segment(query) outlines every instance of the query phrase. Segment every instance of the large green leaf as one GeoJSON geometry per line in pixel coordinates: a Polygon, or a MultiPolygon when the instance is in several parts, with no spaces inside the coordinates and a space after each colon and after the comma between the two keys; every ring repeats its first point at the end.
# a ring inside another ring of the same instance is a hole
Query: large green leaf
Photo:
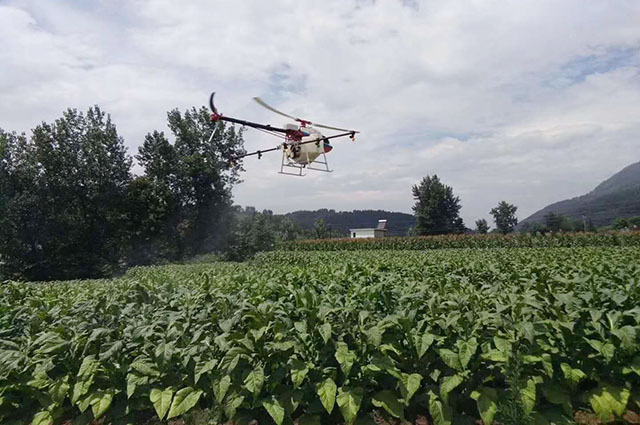
{"type": "Polygon", "coordinates": [[[90,387],[92,386],[94,377],[93,376],[87,377],[83,377],[83,379],[76,382],[74,385],[72,397],[72,404],[77,404],[82,396],[86,395],[89,391],[90,387]]]}
{"type": "Polygon", "coordinates": [[[441,401],[432,391],[429,391],[429,412],[433,419],[435,425],[452,425],[452,418],[453,416],[451,408],[446,404],[441,401]]]}
{"type": "Polygon", "coordinates": [[[31,425],[53,425],[54,421],[54,419],[49,411],[42,411],[35,414],[32,420],[31,425]]]}
{"type": "Polygon", "coordinates": [[[255,342],[258,342],[263,337],[267,330],[267,328],[268,327],[264,326],[258,329],[251,329],[250,332],[253,337],[255,342]]]}
{"type": "Polygon", "coordinates": [[[275,397],[271,398],[263,401],[262,404],[276,424],[277,425],[281,425],[284,419],[285,413],[285,409],[275,397]]]}
{"type": "Polygon", "coordinates": [[[472,392],[470,397],[476,401],[479,414],[485,425],[491,425],[497,411],[497,407],[498,395],[496,389],[487,387],[480,387],[479,389],[472,392]]]}
{"type": "Polygon", "coordinates": [[[260,392],[264,383],[265,377],[263,369],[261,367],[257,367],[249,373],[246,377],[244,381],[244,385],[246,389],[254,395],[255,398],[260,392]]]}
{"type": "Polygon", "coordinates": [[[375,325],[366,330],[366,335],[368,340],[370,344],[371,344],[376,348],[380,346],[382,339],[383,334],[384,332],[379,326],[375,325]]]}
{"type": "Polygon", "coordinates": [[[355,388],[349,388],[341,387],[338,392],[337,398],[337,402],[343,417],[348,425],[352,425],[357,416],[363,397],[363,389],[359,387],[355,388]]]}
{"type": "Polygon", "coordinates": [[[635,348],[636,344],[636,329],[632,326],[627,325],[617,329],[615,329],[610,332],[620,339],[621,345],[624,348],[629,350],[635,348]]]}
{"type": "Polygon", "coordinates": [[[98,368],[99,364],[94,355],[89,355],[84,358],[78,372],[77,376],[78,380],[85,380],[93,376],[98,368]]]}
{"type": "Polygon", "coordinates": [[[579,383],[582,379],[586,378],[586,374],[581,370],[576,368],[572,368],[569,364],[565,363],[561,363],[561,368],[565,377],[570,383],[575,384],[579,383]]]}
{"type": "Polygon", "coordinates": [[[422,378],[420,374],[415,373],[409,374],[402,373],[400,381],[400,387],[403,398],[406,405],[408,405],[411,399],[420,386],[422,378]]]}
{"type": "Polygon", "coordinates": [[[610,421],[616,416],[619,417],[624,413],[630,396],[630,392],[628,388],[619,387],[608,385],[603,385],[588,393],[587,398],[591,406],[600,419],[605,422],[610,421]]]}
{"type": "Polygon", "coordinates": [[[138,385],[144,385],[148,384],[149,380],[149,376],[142,376],[132,372],[127,374],[127,398],[131,398],[135,392],[138,385]]]}
{"type": "Polygon", "coordinates": [[[74,387],[72,397],[72,403],[75,404],[79,401],[81,397],[88,393],[90,388],[93,383],[94,377],[99,365],[99,363],[92,354],[84,358],[80,367],[74,387]]]}
{"type": "Polygon", "coordinates": [[[461,371],[464,369],[460,361],[458,354],[448,349],[440,349],[438,352],[441,358],[447,366],[456,370],[461,371]]]}
{"type": "Polygon", "coordinates": [[[404,418],[404,407],[400,400],[396,394],[389,390],[384,390],[375,394],[372,398],[372,404],[376,407],[381,407],[391,415],[397,418],[404,418]]]}
{"type": "Polygon", "coordinates": [[[156,348],[155,353],[156,358],[160,359],[164,364],[168,364],[173,356],[175,349],[173,342],[164,342],[159,344],[156,348]]]}
{"type": "Polygon", "coordinates": [[[443,377],[440,386],[440,396],[444,403],[448,403],[448,399],[449,393],[462,383],[464,379],[461,375],[457,374],[456,375],[443,377]]]}
{"type": "Polygon", "coordinates": [[[217,363],[217,360],[213,359],[215,360],[210,360],[204,363],[199,363],[195,366],[194,373],[194,384],[198,385],[197,384],[203,374],[205,374],[213,370],[217,363]]]}
{"type": "Polygon", "coordinates": [[[138,359],[131,364],[131,368],[136,371],[141,375],[155,377],[160,376],[160,372],[158,370],[156,365],[147,359],[138,359]]]}
{"type": "Polygon", "coordinates": [[[123,349],[124,345],[125,344],[121,341],[114,341],[107,350],[100,354],[100,360],[105,361],[107,361],[118,354],[123,349]]]}
{"type": "Polygon", "coordinates": [[[46,373],[44,372],[40,372],[42,373],[35,373],[35,376],[26,384],[28,385],[38,389],[43,389],[48,386],[50,382],[48,377],[46,373]]]}
{"type": "Polygon", "coordinates": [[[521,336],[522,336],[526,339],[531,343],[535,342],[534,341],[535,335],[533,324],[529,322],[524,322],[517,324],[517,327],[521,336]]]}
{"type": "Polygon", "coordinates": [[[459,358],[460,364],[462,368],[466,368],[474,354],[476,353],[478,345],[477,340],[475,337],[465,340],[459,341],[455,344],[459,347],[459,358]]]}
{"type": "Polygon", "coordinates": [[[498,351],[505,353],[511,353],[512,348],[512,344],[510,343],[508,339],[502,338],[498,336],[494,336],[493,341],[495,346],[498,351]]]}
{"type": "Polygon", "coordinates": [[[611,361],[615,353],[615,347],[612,343],[608,342],[603,342],[598,340],[590,339],[585,340],[600,354],[608,361],[611,361]]]}
{"type": "Polygon", "coordinates": [[[332,412],[336,400],[337,388],[336,384],[331,378],[327,378],[327,379],[316,385],[316,391],[318,395],[323,406],[329,414],[332,412]]]}
{"type": "Polygon", "coordinates": [[[375,372],[379,372],[383,371],[401,380],[401,374],[395,365],[394,360],[388,356],[381,354],[376,354],[372,356],[371,361],[366,367],[366,369],[375,372]]]}
{"type": "Polygon", "coordinates": [[[417,352],[418,358],[422,358],[423,356],[435,340],[435,336],[429,332],[425,332],[414,336],[413,342],[417,352]]]}
{"type": "Polygon", "coordinates": [[[341,369],[346,377],[348,376],[351,369],[357,357],[355,352],[348,349],[348,347],[345,343],[341,342],[337,344],[337,349],[335,353],[335,357],[339,364],[341,369]]]}
{"type": "Polygon", "coordinates": [[[496,350],[492,350],[482,354],[481,357],[484,359],[492,361],[490,362],[502,363],[506,363],[509,359],[509,357],[507,353],[500,351],[496,350]]]}
{"type": "Polygon", "coordinates": [[[174,392],[171,387],[168,387],[163,390],[156,388],[152,389],[150,393],[150,400],[154,407],[159,419],[163,420],[170,407],[174,392]]]}
{"type": "Polygon", "coordinates": [[[332,327],[330,323],[324,323],[318,327],[318,330],[325,344],[331,339],[332,327]]]}
{"type": "Polygon", "coordinates": [[[98,419],[102,417],[109,409],[111,405],[113,399],[114,393],[111,391],[98,391],[92,394],[90,402],[94,418],[98,419]]]}
{"type": "Polygon", "coordinates": [[[76,404],[78,408],[81,412],[90,411],[88,409],[91,404],[91,402],[93,398],[93,393],[89,393],[82,398],[78,400],[76,404]]]}
{"type": "Polygon", "coordinates": [[[224,410],[228,420],[232,420],[235,418],[235,414],[237,410],[242,404],[244,401],[244,396],[238,393],[230,393],[224,405],[224,410]]]}
{"type": "Polygon", "coordinates": [[[70,388],[68,381],[68,375],[63,379],[58,379],[49,389],[49,394],[54,402],[59,405],[61,405],[68,395],[70,388]]]}
{"type": "Polygon", "coordinates": [[[231,384],[231,377],[228,375],[226,375],[221,378],[213,383],[213,389],[215,398],[218,404],[222,404],[225,396],[231,384]]]}
{"type": "Polygon", "coordinates": [[[521,389],[520,398],[521,396],[522,405],[524,409],[525,413],[530,414],[532,411],[536,403],[536,381],[533,379],[529,379],[526,383],[525,387],[521,389]]]}
{"type": "Polygon", "coordinates": [[[187,387],[178,391],[175,395],[172,403],[168,413],[167,419],[170,419],[182,415],[187,412],[195,406],[198,402],[200,398],[203,393],[203,391],[195,389],[191,387],[187,387]]]}
{"type": "Polygon", "coordinates": [[[307,375],[309,371],[308,364],[298,359],[294,359],[291,363],[291,378],[294,388],[298,388],[302,383],[307,375]]]}

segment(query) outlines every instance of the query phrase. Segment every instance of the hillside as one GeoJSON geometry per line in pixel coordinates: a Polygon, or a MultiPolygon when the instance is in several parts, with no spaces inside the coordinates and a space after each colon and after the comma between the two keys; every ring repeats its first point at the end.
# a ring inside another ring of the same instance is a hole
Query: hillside
{"type": "Polygon", "coordinates": [[[520,223],[543,222],[545,214],[551,212],[575,219],[581,219],[583,214],[592,221],[596,227],[610,225],[615,218],[622,217],[626,218],[634,216],[640,216],[640,161],[626,167],[600,184],[592,191],[584,195],[551,204],[533,214],[520,223]]]}
{"type": "Polygon", "coordinates": [[[307,230],[314,227],[314,223],[317,219],[322,218],[326,224],[345,233],[351,228],[366,228],[375,227],[379,219],[388,219],[388,235],[406,235],[408,229],[414,225],[415,221],[415,217],[410,214],[380,210],[371,210],[337,211],[330,209],[320,209],[313,211],[296,211],[283,215],[307,230]]]}

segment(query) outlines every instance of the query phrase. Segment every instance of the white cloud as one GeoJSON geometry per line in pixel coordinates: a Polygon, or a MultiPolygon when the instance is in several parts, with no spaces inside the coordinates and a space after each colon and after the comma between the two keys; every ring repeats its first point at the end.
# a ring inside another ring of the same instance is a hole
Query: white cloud
{"type": "MultiPolygon", "coordinates": [[[[352,127],[362,131],[358,142],[337,141],[329,159],[336,172],[297,179],[276,174],[280,162],[277,155],[246,159],[244,181],[235,191],[236,202],[280,212],[303,208],[382,208],[411,211],[410,187],[427,174],[436,173],[462,197],[463,215],[469,226],[503,198],[520,206],[521,219],[550,202],[582,194],[619,169],[639,159],[640,70],[640,4],[636,1],[597,2],[569,1],[446,2],[356,1],[208,1],[174,2],[166,0],[44,3],[24,0],[0,4],[0,127],[26,131],[42,120],[54,120],[66,106],[85,109],[96,102],[111,114],[133,154],[148,130],[165,128],[166,110],[204,104],[210,90],[217,90],[219,108],[227,115],[281,125],[283,120],[251,103],[251,96],[260,95],[283,110],[331,125],[352,127]]],[[[247,149],[269,146],[277,142],[255,132],[246,131],[247,149]]]]}

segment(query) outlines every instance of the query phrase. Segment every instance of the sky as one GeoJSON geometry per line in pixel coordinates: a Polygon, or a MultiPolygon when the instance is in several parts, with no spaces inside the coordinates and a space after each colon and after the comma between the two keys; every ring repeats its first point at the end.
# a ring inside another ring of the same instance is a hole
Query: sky
{"type": "MultiPolygon", "coordinates": [[[[334,150],[327,156],[332,173],[311,173],[302,178],[279,175],[279,153],[245,159],[241,183],[233,189],[235,203],[281,213],[302,209],[385,209],[410,213],[414,203],[410,188],[425,176],[436,174],[461,198],[461,215],[469,228],[477,218],[490,218],[489,210],[503,199],[518,206],[520,220],[550,203],[586,193],[625,166],[640,159],[640,0],[525,0],[422,1],[414,0],[269,0],[196,0],[0,1],[0,128],[27,133],[41,121],[52,122],[68,107],[84,110],[96,104],[109,113],[133,156],[149,131],[166,129],[166,114],[170,109],[206,105],[210,92],[215,91],[218,110],[228,116],[280,126],[288,121],[260,107],[251,98],[257,95],[282,111],[323,124],[360,130],[355,143],[345,138],[334,141],[334,150]]],[[[254,130],[245,131],[246,150],[274,147],[279,141],[254,130]]]]}

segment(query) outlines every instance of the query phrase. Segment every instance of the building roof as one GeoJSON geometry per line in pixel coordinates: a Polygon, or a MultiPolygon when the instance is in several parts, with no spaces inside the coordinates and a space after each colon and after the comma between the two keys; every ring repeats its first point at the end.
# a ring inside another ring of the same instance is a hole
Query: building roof
{"type": "Polygon", "coordinates": [[[383,231],[387,232],[387,220],[385,219],[379,219],[378,222],[377,227],[373,228],[360,228],[350,229],[349,228],[350,232],[357,231],[376,231],[374,230],[383,231]]]}

